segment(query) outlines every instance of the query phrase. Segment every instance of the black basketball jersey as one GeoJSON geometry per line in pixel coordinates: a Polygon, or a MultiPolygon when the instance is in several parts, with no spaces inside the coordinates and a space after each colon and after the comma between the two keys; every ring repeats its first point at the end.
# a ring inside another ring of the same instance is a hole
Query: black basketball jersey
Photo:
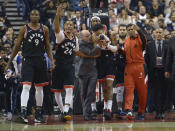
{"type": "Polygon", "coordinates": [[[40,23],[40,28],[36,30],[33,29],[28,26],[30,25],[24,25],[26,26],[26,30],[23,41],[22,48],[22,53],[24,57],[40,56],[44,56],[45,50],[45,39],[44,34],[45,36],[44,31],[42,26],[40,23]]]}
{"type": "MultiPolygon", "coordinates": [[[[116,54],[116,60],[118,64],[116,65],[124,64],[125,66],[126,60],[126,55],[120,50],[118,50],[118,54],[116,54]]],[[[124,48],[124,44],[118,43],[118,46],[123,49],[124,48]]]]}
{"type": "Polygon", "coordinates": [[[65,35],[65,39],[63,40],[64,41],[56,45],[56,52],[55,56],[56,62],[61,63],[67,64],[68,63],[73,63],[74,59],[74,50],[76,47],[76,37],[75,37],[71,40],[64,34],[65,35]]]}

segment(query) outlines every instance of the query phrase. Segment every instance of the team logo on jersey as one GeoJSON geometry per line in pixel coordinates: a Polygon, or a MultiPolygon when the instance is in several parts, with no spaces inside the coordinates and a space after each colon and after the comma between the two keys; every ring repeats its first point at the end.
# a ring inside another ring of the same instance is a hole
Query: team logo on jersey
{"type": "Polygon", "coordinates": [[[31,42],[34,42],[36,46],[38,46],[40,39],[43,43],[44,39],[44,36],[42,34],[38,33],[34,33],[30,35],[28,41],[28,42],[32,43],[31,42]],[[33,40],[34,40],[35,41],[33,41],[33,40]]]}
{"type": "Polygon", "coordinates": [[[63,43],[65,44],[60,47],[64,49],[64,54],[68,55],[72,55],[73,51],[74,48],[75,50],[75,46],[76,47],[74,43],[70,42],[65,42],[67,43],[63,43]]]}

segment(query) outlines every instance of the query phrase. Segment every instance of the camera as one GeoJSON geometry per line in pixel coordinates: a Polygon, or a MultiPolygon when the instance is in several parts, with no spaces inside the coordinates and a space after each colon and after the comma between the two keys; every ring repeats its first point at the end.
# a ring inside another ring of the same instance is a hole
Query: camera
{"type": "Polygon", "coordinates": [[[104,34],[100,34],[99,37],[100,40],[104,40],[105,37],[104,34]]]}

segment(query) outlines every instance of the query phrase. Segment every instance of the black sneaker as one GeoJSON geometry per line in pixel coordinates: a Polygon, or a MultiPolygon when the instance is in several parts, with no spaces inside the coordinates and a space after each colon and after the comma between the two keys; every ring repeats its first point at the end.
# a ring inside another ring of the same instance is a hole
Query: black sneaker
{"type": "Polygon", "coordinates": [[[65,122],[66,121],[65,118],[65,113],[63,112],[60,113],[61,117],[60,116],[61,120],[61,121],[65,122]]]}
{"type": "Polygon", "coordinates": [[[96,110],[94,110],[93,112],[92,110],[91,117],[92,120],[97,120],[97,116],[98,114],[96,110]]]}
{"type": "Polygon", "coordinates": [[[43,117],[41,109],[36,109],[35,114],[35,118],[34,122],[39,123],[45,123],[46,122],[44,118],[43,117]]]}
{"type": "Polygon", "coordinates": [[[23,123],[28,123],[27,114],[27,110],[26,109],[22,109],[20,114],[18,118],[17,119],[18,122],[23,123]]]}
{"type": "Polygon", "coordinates": [[[89,116],[84,116],[84,120],[87,121],[91,120],[91,117],[89,116]]]}
{"type": "Polygon", "coordinates": [[[111,120],[112,118],[112,111],[108,109],[105,109],[104,112],[104,116],[105,120],[111,120]]]}
{"type": "Polygon", "coordinates": [[[144,119],[144,115],[140,113],[139,112],[136,118],[137,121],[143,121],[144,119]]]}
{"type": "Polygon", "coordinates": [[[133,120],[134,117],[132,111],[130,110],[125,110],[123,114],[123,117],[125,117],[129,120],[133,120]]]}

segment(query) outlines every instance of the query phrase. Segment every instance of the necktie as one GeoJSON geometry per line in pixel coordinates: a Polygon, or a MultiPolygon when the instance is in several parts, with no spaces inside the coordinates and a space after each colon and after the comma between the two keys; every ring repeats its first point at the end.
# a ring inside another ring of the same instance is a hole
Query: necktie
{"type": "Polygon", "coordinates": [[[159,57],[163,56],[162,55],[161,43],[158,43],[158,49],[157,56],[159,57]]]}

